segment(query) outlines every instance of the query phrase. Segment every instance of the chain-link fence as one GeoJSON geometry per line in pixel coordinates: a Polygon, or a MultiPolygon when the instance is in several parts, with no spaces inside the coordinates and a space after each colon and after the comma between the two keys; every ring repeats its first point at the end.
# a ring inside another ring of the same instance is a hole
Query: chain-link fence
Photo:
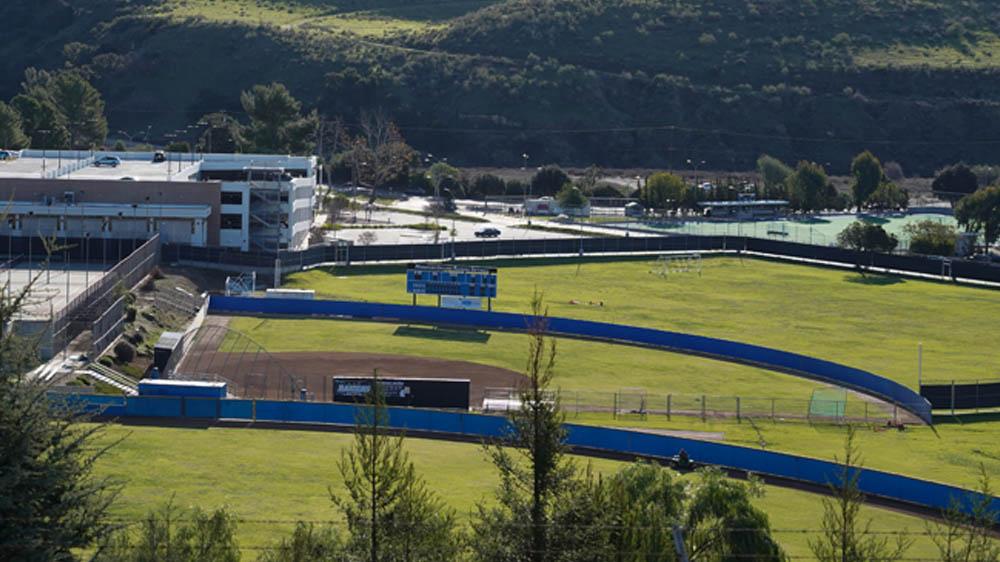
{"type": "MultiPolygon", "coordinates": [[[[779,398],[673,393],[663,394],[647,392],[643,389],[624,388],[613,392],[570,390],[559,390],[551,393],[551,399],[558,399],[563,410],[571,418],[592,414],[603,414],[618,419],[644,420],[659,417],[669,420],[675,417],[697,418],[705,421],[717,419],[787,421],[830,423],[902,423],[907,414],[890,404],[844,393],[841,399],[824,399],[822,393],[810,399],[779,398]]],[[[516,410],[520,405],[520,392],[513,388],[486,388],[482,411],[501,412],[516,410]]]]}

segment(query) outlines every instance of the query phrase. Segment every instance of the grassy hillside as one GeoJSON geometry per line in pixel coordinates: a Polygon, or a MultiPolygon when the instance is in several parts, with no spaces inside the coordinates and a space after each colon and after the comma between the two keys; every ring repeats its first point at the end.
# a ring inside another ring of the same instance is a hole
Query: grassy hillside
{"type": "Polygon", "coordinates": [[[817,0],[806,3],[788,0],[420,0],[73,0],[13,0],[6,8],[0,29],[8,39],[0,47],[0,97],[15,93],[24,68],[76,65],[91,73],[108,97],[112,129],[137,130],[152,124],[155,137],[217,109],[238,110],[238,92],[255,83],[276,80],[289,84],[295,94],[327,115],[343,114],[351,121],[361,107],[382,106],[399,119],[413,144],[461,163],[518,165],[525,151],[535,164],[551,161],[576,164],[676,166],[693,157],[713,168],[748,166],[762,150],[790,159],[809,158],[843,170],[853,154],[869,146],[886,160],[899,160],[909,172],[927,172],[952,160],[995,161],[998,143],[989,133],[1000,128],[1000,50],[1000,19],[991,1],[901,0],[817,0]],[[81,43],[65,55],[63,45],[81,43]]]}

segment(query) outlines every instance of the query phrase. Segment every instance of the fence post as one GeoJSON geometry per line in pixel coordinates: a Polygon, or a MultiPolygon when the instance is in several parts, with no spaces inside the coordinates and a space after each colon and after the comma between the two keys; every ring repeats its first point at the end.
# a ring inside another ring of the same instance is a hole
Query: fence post
{"type": "Polygon", "coordinates": [[[736,416],[738,423],[741,423],[741,402],[740,397],[736,396],[736,416]]]}
{"type": "Polygon", "coordinates": [[[954,378],[951,382],[951,413],[953,417],[955,414],[955,381],[954,378]]]}
{"type": "Polygon", "coordinates": [[[977,378],[975,385],[976,384],[976,400],[975,413],[979,413],[980,392],[979,385],[980,382],[977,378]]]}
{"type": "Polygon", "coordinates": [[[773,424],[776,420],[775,411],[775,401],[776,401],[773,397],[771,400],[771,415],[772,422],[773,424]]]}
{"type": "Polygon", "coordinates": [[[617,419],[618,405],[618,392],[613,393],[613,419],[617,419]]]}
{"type": "Polygon", "coordinates": [[[672,420],[671,419],[672,399],[672,395],[668,393],[667,398],[666,409],[666,413],[668,421],[672,420]]]}
{"type": "Polygon", "coordinates": [[[256,420],[256,404],[257,400],[252,398],[251,403],[251,418],[254,423],[256,420]]]}
{"type": "Polygon", "coordinates": [[[868,423],[869,419],[869,405],[867,401],[865,401],[864,403],[865,409],[864,407],[865,413],[865,423],[868,423]]]}
{"type": "Polygon", "coordinates": [[[703,394],[701,398],[701,417],[703,422],[707,421],[706,414],[706,396],[703,394]]]}

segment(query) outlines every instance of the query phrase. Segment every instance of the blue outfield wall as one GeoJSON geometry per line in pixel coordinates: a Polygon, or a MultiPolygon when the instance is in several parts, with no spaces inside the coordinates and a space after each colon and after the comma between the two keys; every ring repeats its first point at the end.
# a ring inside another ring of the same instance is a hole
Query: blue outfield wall
{"type": "MultiPolygon", "coordinates": [[[[598,451],[651,458],[668,459],[684,449],[695,462],[788,479],[821,486],[839,481],[843,466],[829,461],[714,442],[611,428],[566,424],[568,445],[598,451]]],[[[223,419],[285,423],[324,424],[352,426],[357,418],[358,407],[347,404],[168,397],[158,398],[87,395],[52,395],[53,400],[66,400],[90,412],[121,418],[145,417],[185,419],[211,417],[214,411],[223,419]]],[[[510,435],[512,428],[505,417],[469,413],[389,407],[387,425],[394,429],[486,440],[502,438],[510,435]]],[[[860,469],[859,488],[866,494],[934,509],[948,509],[956,500],[969,507],[970,491],[957,487],[871,469],[860,469]]],[[[1000,498],[993,498],[992,508],[1000,512],[1000,498]]]]}
{"type": "MultiPolygon", "coordinates": [[[[876,374],[836,363],[785,351],[727,340],[648,328],[556,317],[544,319],[546,332],[564,337],[599,340],[657,348],[674,352],[701,355],[723,360],[741,363],[846,387],[887,401],[915,415],[926,423],[932,423],[931,407],[928,401],[906,386],[876,374]]],[[[339,301],[211,296],[208,313],[265,316],[306,316],[468,327],[487,330],[526,331],[542,320],[529,315],[473,310],[449,309],[434,307],[339,301]]]]}

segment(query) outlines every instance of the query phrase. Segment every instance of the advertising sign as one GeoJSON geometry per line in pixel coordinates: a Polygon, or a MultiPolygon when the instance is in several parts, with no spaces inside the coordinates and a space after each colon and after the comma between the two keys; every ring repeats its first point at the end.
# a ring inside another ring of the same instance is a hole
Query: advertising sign
{"type": "Polygon", "coordinates": [[[476,297],[465,297],[445,295],[441,297],[441,307],[445,308],[477,310],[482,309],[482,298],[476,297]]]}

